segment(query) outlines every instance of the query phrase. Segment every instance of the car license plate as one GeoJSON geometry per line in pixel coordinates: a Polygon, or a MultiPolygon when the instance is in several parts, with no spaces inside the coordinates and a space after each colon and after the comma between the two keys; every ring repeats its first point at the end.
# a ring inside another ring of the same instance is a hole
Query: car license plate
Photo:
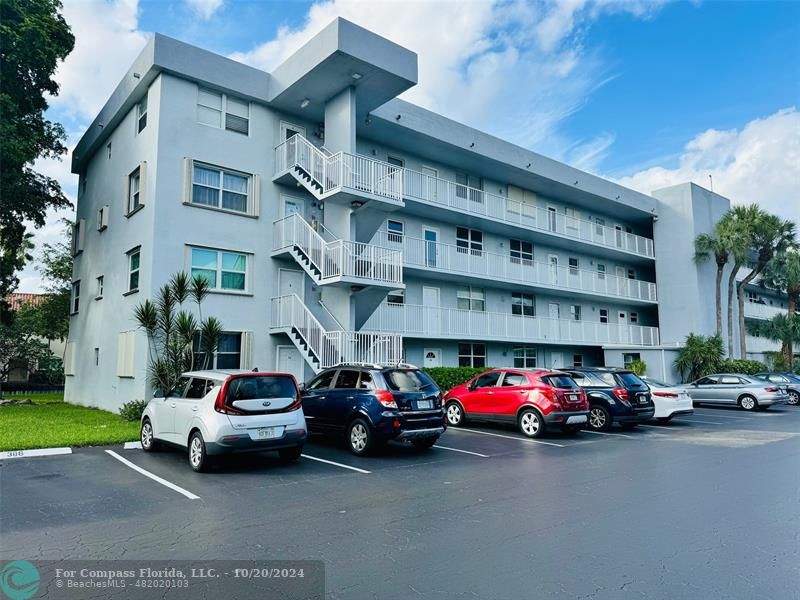
{"type": "Polygon", "coordinates": [[[640,394],[639,396],[639,400],[640,404],[647,404],[647,396],[644,394],[640,394]]]}
{"type": "Polygon", "coordinates": [[[258,430],[258,439],[272,439],[278,436],[276,434],[278,429],[274,427],[270,427],[268,428],[262,428],[258,430]]]}
{"type": "Polygon", "coordinates": [[[578,400],[578,396],[574,394],[569,394],[568,397],[569,401],[573,401],[573,402],[578,400]]]}
{"type": "Polygon", "coordinates": [[[587,421],[587,416],[585,415],[578,415],[574,416],[569,416],[566,422],[567,424],[586,423],[587,421]]]}
{"type": "Polygon", "coordinates": [[[417,401],[417,409],[421,410],[428,409],[432,409],[433,407],[433,401],[431,400],[419,400],[421,401],[417,401]]]}

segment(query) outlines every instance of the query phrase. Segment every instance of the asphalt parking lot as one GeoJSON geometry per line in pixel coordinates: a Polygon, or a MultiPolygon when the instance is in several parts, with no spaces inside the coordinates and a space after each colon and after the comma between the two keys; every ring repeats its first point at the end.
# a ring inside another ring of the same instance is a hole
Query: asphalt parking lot
{"type": "Polygon", "coordinates": [[[667,425],[656,424],[610,433],[549,434],[539,440],[526,440],[512,428],[472,424],[461,430],[448,429],[435,448],[423,451],[404,445],[390,445],[376,457],[356,458],[335,440],[313,436],[298,464],[283,465],[271,454],[228,458],[209,474],[194,474],[180,451],[150,453],[118,447],[78,449],[71,455],[13,459],[0,462],[0,559],[319,559],[325,562],[327,598],[574,598],[800,599],[800,408],[786,406],[756,413],[704,407],[667,425]]]}

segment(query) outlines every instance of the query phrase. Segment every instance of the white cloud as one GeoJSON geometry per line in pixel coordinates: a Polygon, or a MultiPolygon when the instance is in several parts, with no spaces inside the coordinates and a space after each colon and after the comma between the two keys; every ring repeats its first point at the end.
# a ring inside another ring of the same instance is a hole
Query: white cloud
{"type": "MultiPolygon", "coordinates": [[[[572,146],[579,157],[583,152],[557,131],[561,122],[579,109],[594,89],[609,79],[598,56],[582,47],[581,34],[583,28],[604,13],[624,11],[639,17],[650,15],[661,6],[662,0],[565,0],[560,2],[515,0],[505,1],[475,0],[467,3],[459,1],[432,2],[328,0],[313,4],[299,28],[280,27],[275,38],[248,51],[233,54],[232,58],[270,71],[339,15],[418,53],[419,83],[402,97],[432,110],[557,158],[565,158],[563,148],[572,146]]],[[[584,142],[597,153],[591,164],[597,164],[608,146],[597,152],[610,138],[605,134],[584,142]]]]}
{"type": "Polygon", "coordinates": [[[690,181],[705,187],[709,186],[708,174],[712,175],[714,191],[727,197],[735,204],[747,204],[756,202],[765,209],[800,224],[800,112],[793,107],[783,109],[769,116],[750,121],[743,128],[724,131],[710,129],[699,134],[686,144],[675,168],[654,167],[617,179],[620,184],[647,193],[656,189],[690,181]]]}
{"type": "Polygon", "coordinates": [[[207,20],[217,12],[224,4],[224,0],[186,0],[186,4],[203,19],[207,20]]]}
{"type": "Polygon", "coordinates": [[[94,118],[146,43],[147,35],[138,29],[138,0],[65,0],[63,14],[75,37],[75,49],[59,67],[55,77],[61,87],[59,95],[51,100],[53,105],[74,119],[85,120],[94,118]]]}

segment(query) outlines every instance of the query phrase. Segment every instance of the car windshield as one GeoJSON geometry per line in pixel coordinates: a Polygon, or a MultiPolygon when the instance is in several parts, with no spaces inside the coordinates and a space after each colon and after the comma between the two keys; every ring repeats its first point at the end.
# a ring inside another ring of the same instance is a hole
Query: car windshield
{"type": "Polygon", "coordinates": [[[228,397],[233,400],[267,399],[278,398],[295,398],[297,393],[295,384],[290,377],[284,376],[246,376],[234,378],[230,383],[228,389],[228,397]]]}
{"type": "Polygon", "coordinates": [[[383,373],[389,388],[394,391],[405,392],[419,391],[430,388],[435,387],[435,383],[427,374],[420,370],[398,369],[384,371],[383,373]]]}
{"type": "Polygon", "coordinates": [[[631,372],[621,372],[616,374],[620,381],[626,386],[641,386],[645,384],[635,373],[631,372]]]}
{"type": "Polygon", "coordinates": [[[674,384],[667,383],[659,380],[653,379],[648,377],[645,381],[649,386],[654,387],[674,387],[674,384]]]}
{"type": "Polygon", "coordinates": [[[548,376],[542,377],[542,381],[550,386],[562,389],[571,389],[579,387],[573,378],[567,375],[550,375],[548,376]]]}

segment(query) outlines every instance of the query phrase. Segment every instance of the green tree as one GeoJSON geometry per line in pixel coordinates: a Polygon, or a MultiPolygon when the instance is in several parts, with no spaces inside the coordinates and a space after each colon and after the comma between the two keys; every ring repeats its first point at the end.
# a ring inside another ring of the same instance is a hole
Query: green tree
{"type": "Polygon", "coordinates": [[[724,357],[724,349],[722,340],[720,336],[705,337],[697,334],[690,334],[687,338],[683,347],[678,351],[678,355],[674,363],[683,381],[693,381],[705,375],[719,370],[724,357]]]}
{"type": "Polygon", "coordinates": [[[727,288],[727,356],[732,359],[734,352],[734,297],[736,286],[736,279],[741,268],[747,261],[748,255],[751,249],[751,231],[759,210],[755,204],[750,206],[737,206],[726,213],[717,225],[726,247],[732,260],[732,267],[728,277],[727,288]]]}
{"type": "Polygon", "coordinates": [[[0,397],[2,397],[2,383],[7,380],[11,372],[17,369],[24,369],[29,373],[37,368],[39,362],[48,360],[52,355],[48,346],[36,338],[34,334],[16,324],[8,325],[0,323],[0,397]]]}
{"type": "MultiPolygon", "coordinates": [[[[766,286],[786,292],[788,298],[788,309],[787,314],[790,320],[796,315],[797,303],[800,298],[800,247],[793,246],[773,258],[768,264],[763,273],[763,281],[766,286]]],[[[781,351],[784,362],[790,370],[793,363],[794,349],[793,345],[794,341],[790,336],[783,344],[781,351]]]]}
{"type": "Polygon", "coordinates": [[[8,324],[12,318],[7,304],[3,299],[19,284],[16,274],[30,258],[30,254],[21,249],[29,239],[26,222],[38,227],[44,226],[47,209],[70,207],[57,181],[34,171],[32,165],[37,158],[56,158],[66,152],[63,127],[46,119],[44,113],[48,107],[46,96],[58,95],[59,87],[53,77],[57,65],[73,50],[74,38],[60,11],[62,6],[59,0],[0,0],[0,148],[3,164],[0,170],[0,281],[0,320],[8,324]]]}
{"type": "Polygon", "coordinates": [[[722,337],[722,318],[721,289],[723,272],[729,260],[730,254],[729,246],[724,235],[721,235],[719,224],[712,233],[699,235],[695,240],[695,253],[694,258],[696,263],[701,264],[713,257],[716,265],[715,293],[716,321],[716,335],[722,337]]]}
{"type": "MultiPolygon", "coordinates": [[[[778,314],[768,321],[747,321],[747,327],[749,332],[754,334],[782,344],[782,348],[790,347],[795,343],[800,343],[800,315],[795,314],[791,317],[784,314],[778,314]]],[[[787,357],[783,350],[780,354],[781,362],[786,370],[791,370],[793,365],[792,356],[787,357]]]]}

